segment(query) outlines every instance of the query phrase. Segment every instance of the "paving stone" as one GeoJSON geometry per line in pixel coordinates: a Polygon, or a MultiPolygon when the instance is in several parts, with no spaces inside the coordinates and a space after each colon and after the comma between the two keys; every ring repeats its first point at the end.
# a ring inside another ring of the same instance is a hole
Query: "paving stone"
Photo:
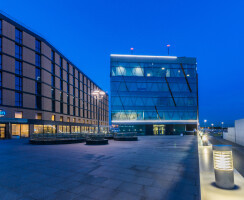
{"type": "Polygon", "coordinates": [[[112,200],[123,199],[127,200],[134,199],[151,200],[186,199],[188,200],[200,198],[199,187],[199,176],[197,146],[196,137],[192,136],[181,137],[177,136],[157,137],[145,136],[147,137],[139,137],[139,141],[133,142],[122,142],[110,140],[109,145],[103,146],[89,146],[82,144],[50,145],[30,145],[26,139],[16,140],[8,140],[0,141],[0,199],[20,200],[57,199],[59,200],[66,199],[76,200],[81,199],[101,199],[112,200]]]}

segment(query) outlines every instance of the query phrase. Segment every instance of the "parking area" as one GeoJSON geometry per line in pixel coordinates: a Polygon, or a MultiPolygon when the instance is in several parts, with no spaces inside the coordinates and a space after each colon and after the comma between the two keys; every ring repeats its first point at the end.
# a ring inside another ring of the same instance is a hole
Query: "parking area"
{"type": "Polygon", "coordinates": [[[177,199],[198,200],[200,196],[198,155],[197,146],[197,137],[193,136],[146,136],[139,137],[139,141],[126,142],[109,140],[109,145],[101,146],[88,146],[83,143],[77,144],[53,145],[33,145],[29,144],[27,139],[19,140],[4,140],[0,141],[0,198],[2,200],[23,200],[34,199],[57,200],[105,199],[103,200],[116,199],[136,200],[177,199]]]}

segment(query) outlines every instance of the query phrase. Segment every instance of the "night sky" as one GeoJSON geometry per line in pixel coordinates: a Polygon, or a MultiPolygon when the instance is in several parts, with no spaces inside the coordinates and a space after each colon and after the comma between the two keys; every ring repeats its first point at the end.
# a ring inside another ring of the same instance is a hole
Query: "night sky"
{"type": "Polygon", "coordinates": [[[95,0],[68,0],[44,0],[40,1],[26,0],[0,0],[0,10],[8,14],[17,21],[21,22],[43,37],[58,49],[78,67],[106,91],[110,91],[109,78],[109,54],[130,54],[130,48],[134,46],[134,54],[147,55],[167,55],[166,44],[171,44],[171,55],[197,57],[199,80],[199,110],[200,122],[203,126],[203,119],[208,119],[208,126],[212,123],[219,125],[223,121],[226,126],[234,124],[234,120],[244,118],[244,24],[244,0],[238,0],[230,1],[214,0],[197,1],[193,0],[153,0],[149,1],[137,0],[95,0]]]}

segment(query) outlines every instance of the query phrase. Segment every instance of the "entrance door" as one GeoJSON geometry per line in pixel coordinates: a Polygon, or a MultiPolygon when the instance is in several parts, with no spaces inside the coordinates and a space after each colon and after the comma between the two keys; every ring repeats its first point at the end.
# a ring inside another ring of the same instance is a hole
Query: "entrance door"
{"type": "Polygon", "coordinates": [[[153,129],[154,135],[164,135],[165,133],[165,125],[153,125],[153,129]]]}
{"type": "Polygon", "coordinates": [[[3,139],[5,138],[5,127],[0,127],[0,138],[3,139]]]}

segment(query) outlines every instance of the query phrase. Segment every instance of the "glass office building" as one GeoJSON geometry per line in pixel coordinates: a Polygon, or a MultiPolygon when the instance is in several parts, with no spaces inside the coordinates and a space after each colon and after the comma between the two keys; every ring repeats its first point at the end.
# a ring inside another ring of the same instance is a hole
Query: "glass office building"
{"type": "Polygon", "coordinates": [[[198,119],[198,79],[196,58],[167,56],[152,56],[130,55],[118,55],[113,54],[110,56],[111,98],[111,117],[112,125],[119,128],[119,132],[136,132],[142,135],[161,135],[166,134],[170,135],[183,133],[192,134],[197,129],[198,119]]]}

